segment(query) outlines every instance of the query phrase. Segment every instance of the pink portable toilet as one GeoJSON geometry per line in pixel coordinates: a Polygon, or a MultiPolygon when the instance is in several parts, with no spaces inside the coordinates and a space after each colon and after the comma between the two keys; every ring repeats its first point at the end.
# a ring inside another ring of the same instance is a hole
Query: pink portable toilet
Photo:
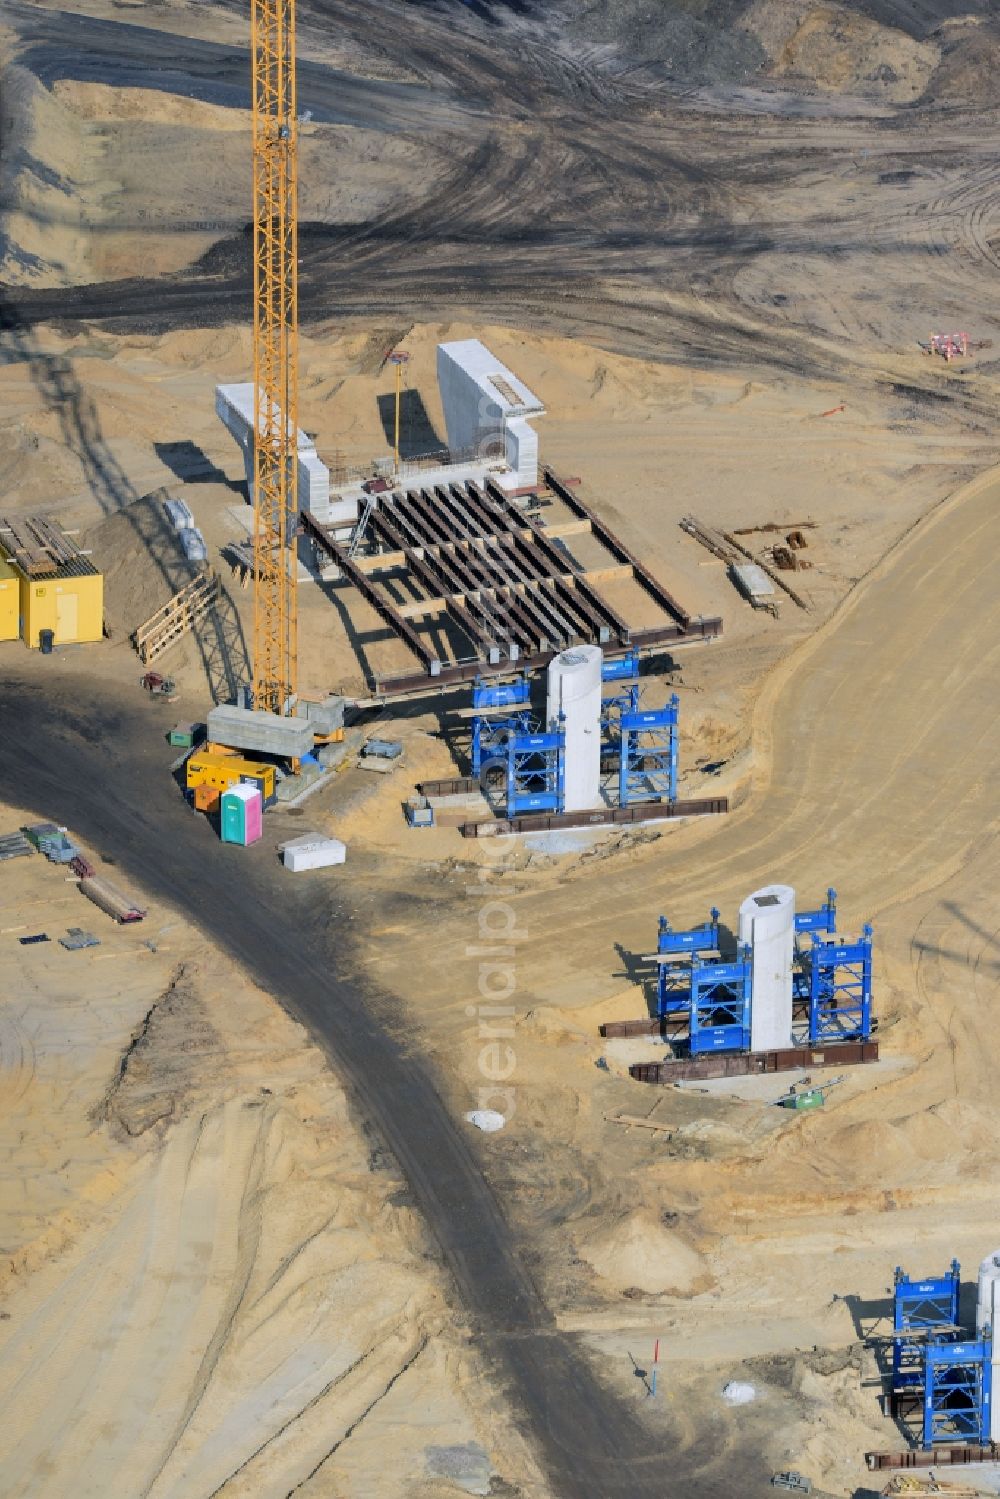
{"type": "Polygon", "coordinates": [[[227,788],[220,798],[220,833],[222,841],[246,846],[259,840],[262,835],[262,797],[259,787],[254,784],[245,782],[227,788]]]}
{"type": "Polygon", "coordinates": [[[255,785],[246,785],[244,789],[250,793],[245,799],[244,844],[248,845],[260,840],[262,836],[263,800],[260,788],[255,785]]]}

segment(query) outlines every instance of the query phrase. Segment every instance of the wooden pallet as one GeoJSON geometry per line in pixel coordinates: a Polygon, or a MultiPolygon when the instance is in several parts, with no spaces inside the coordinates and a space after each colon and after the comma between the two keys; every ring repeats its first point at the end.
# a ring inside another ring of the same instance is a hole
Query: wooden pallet
{"type": "Polygon", "coordinates": [[[0,518],[0,545],[20,570],[30,577],[46,577],[56,573],[61,566],[72,562],[80,555],[77,546],[46,518],[41,516],[12,517],[0,518]]]}
{"type": "Polygon", "coordinates": [[[208,571],[195,578],[133,633],[132,640],[143,665],[159,658],[215,606],[219,590],[219,578],[214,572],[208,571]]]}

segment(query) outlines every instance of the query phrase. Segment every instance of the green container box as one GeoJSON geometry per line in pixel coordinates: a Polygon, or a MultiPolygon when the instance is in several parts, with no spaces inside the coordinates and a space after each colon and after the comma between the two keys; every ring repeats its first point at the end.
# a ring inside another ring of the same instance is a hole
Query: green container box
{"type": "Polygon", "coordinates": [[[821,1090],[816,1089],[798,1093],[781,1101],[782,1107],[798,1110],[806,1110],[824,1107],[825,1095],[821,1090]]]}

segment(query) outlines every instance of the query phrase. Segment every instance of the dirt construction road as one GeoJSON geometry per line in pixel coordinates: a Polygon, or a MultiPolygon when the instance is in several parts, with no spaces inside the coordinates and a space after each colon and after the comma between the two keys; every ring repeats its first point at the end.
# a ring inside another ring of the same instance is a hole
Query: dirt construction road
{"type": "MultiPolygon", "coordinates": [[[[990,1067],[993,1047],[983,1009],[996,979],[982,952],[999,923],[994,829],[984,817],[981,790],[996,778],[997,564],[986,543],[1000,490],[1000,477],[980,479],[921,525],[830,625],[773,677],[756,714],[756,757],[771,769],[747,808],[714,833],[692,826],[668,843],[655,874],[658,903],[692,918],[713,898],[729,902],[761,879],[780,876],[806,889],[822,889],[835,871],[844,911],[875,916],[899,948],[919,924],[912,949],[917,989],[926,963],[934,964],[941,1061],[922,1076],[922,1108],[946,1093],[955,1048],[966,1067],[990,1067]]],[[[0,715],[20,728],[0,742],[0,770],[7,784],[30,789],[39,812],[65,821],[209,928],[318,1034],[397,1157],[439,1241],[479,1333],[551,1476],[552,1491],[569,1496],[663,1493],[662,1444],[637,1427],[578,1362],[525,1273],[517,1244],[464,1139],[451,1126],[429,1070],[392,1028],[392,1015],[366,985],[351,984],[343,932],[361,933],[375,912],[362,885],[341,910],[324,909],[279,878],[263,848],[240,890],[234,886],[235,857],[181,808],[147,723],[87,705],[81,681],[64,662],[36,660],[0,688],[0,715]],[[168,828],[171,860],[161,857],[168,828]]],[[[615,939],[640,950],[650,922],[648,861],[611,882],[584,876],[573,886],[574,917],[559,943],[539,943],[528,956],[537,994],[571,966],[584,990],[606,966],[615,939]]],[[[670,1452],[671,1491],[691,1495],[730,1494],[735,1470],[748,1474],[747,1451],[703,1450],[681,1436],[670,1452]]],[[[409,966],[423,958],[418,932],[397,945],[409,966]]],[[[438,967],[451,936],[445,918],[432,932],[438,967]]],[[[463,977],[448,964],[451,991],[463,977]]]]}
{"type": "MultiPolygon", "coordinates": [[[[409,177],[392,204],[363,223],[311,222],[300,232],[300,308],[303,319],[359,317],[435,320],[487,309],[492,320],[583,337],[619,352],[715,367],[752,363],[757,371],[867,380],[895,378],[894,353],[927,336],[926,319],[952,318],[990,332],[998,205],[995,133],[957,108],[891,112],[869,101],[771,95],[765,106],[736,90],[699,92],[626,75],[579,56],[544,9],[527,23],[508,11],[503,31],[483,25],[464,7],[403,6],[388,0],[359,9],[340,0],[300,6],[300,104],[317,118],[433,142],[444,166],[431,182],[409,177]],[[381,61],[404,81],[359,78],[319,59],[331,41],[364,48],[378,32],[381,61]]],[[[10,10],[17,62],[47,86],[67,79],[171,93],[231,108],[248,104],[249,59],[241,46],[18,4],[10,10]]],[[[96,320],[115,330],[214,325],[246,315],[250,293],[250,240],[242,233],[223,239],[201,263],[175,276],[11,292],[1,316],[12,326],[52,320],[96,320]]],[[[974,394],[936,368],[917,365],[911,389],[976,409],[974,394]]],[[[114,227],[145,234],[126,196],[114,211],[114,227]]]]}
{"type": "MultiPolygon", "coordinates": [[[[769,680],[755,714],[754,747],[759,779],[751,803],[710,838],[693,826],[672,844],[675,873],[666,872],[661,899],[694,914],[713,899],[733,900],[753,882],[780,876],[820,896],[834,870],[842,911],[874,917],[943,885],[958,908],[975,887],[978,925],[986,919],[981,903],[992,900],[988,870],[995,865],[996,820],[989,817],[988,795],[997,773],[996,719],[1000,690],[998,566],[992,543],[1000,484],[994,473],[977,479],[920,525],[830,623],[769,680]]],[[[602,924],[618,923],[619,941],[648,934],[648,920],[625,915],[635,894],[626,875],[612,894],[602,894],[602,924]]],[[[593,914],[580,912],[581,928],[593,914]]]]}
{"type": "MultiPolygon", "coordinates": [[[[953,913],[947,924],[960,926],[975,891],[976,925],[995,930],[996,905],[988,872],[994,867],[996,827],[983,803],[997,772],[996,719],[1000,685],[997,559],[990,543],[1000,486],[995,473],[979,477],[920,524],[856,591],[837,615],[771,676],[754,711],[755,788],[748,805],[711,829],[695,824],[671,834],[651,898],[647,862],[616,869],[612,882],[600,870],[575,877],[565,916],[565,941],[529,940],[532,989],[541,1000],[558,991],[592,994],[594,971],[609,972],[616,942],[637,953],[648,950],[656,905],[681,926],[702,918],[713,901],[728,908],[756,884],[779,878],[797,886],[806,902],[836,882],[844,922],[850,927],[940,889],[953,913]]],[[[528,891],[511,899],[527,907],[536,896],[528,891]]]]}

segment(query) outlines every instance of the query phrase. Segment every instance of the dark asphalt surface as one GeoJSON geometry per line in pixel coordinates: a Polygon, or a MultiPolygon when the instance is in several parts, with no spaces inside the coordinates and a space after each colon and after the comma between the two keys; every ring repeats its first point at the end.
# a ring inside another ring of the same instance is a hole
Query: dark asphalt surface
{"type": "MultiPolygon", "coordinates": [[[[668,1451],[596,1377],[571,1336],[559,1333],[523,1262],[518,1244],[477,1162],[466,1130],[452,1120],[416,1044],[404,1032],[395,1003],[353,981],[350,950],[369,914],[341,874],[296,882],[283,875],[269,843],[241,851],[221,844],[205,819],[189,813],[167,769],[173,753],[162,741],[162,719],[146,703],[118,708],[103,684],[81,674],[80,656],[34,658],[0,685],[0,783],[11,800],[67,825],[93,849],[200,925],[310,1029],[352,1094],[360,1113],[394,1155],[441,1251],[471,1323],[476,1345],[550,1477],[552,1493],[563,1499],[636,1499],[671,1494],[709,1499],[734,1493],[726,1457],[679,1443],[668,1451]]],[[[752,1456],[742,1454],[739,1471],[747,1480],[754,1475],[752,1456]]]]}

